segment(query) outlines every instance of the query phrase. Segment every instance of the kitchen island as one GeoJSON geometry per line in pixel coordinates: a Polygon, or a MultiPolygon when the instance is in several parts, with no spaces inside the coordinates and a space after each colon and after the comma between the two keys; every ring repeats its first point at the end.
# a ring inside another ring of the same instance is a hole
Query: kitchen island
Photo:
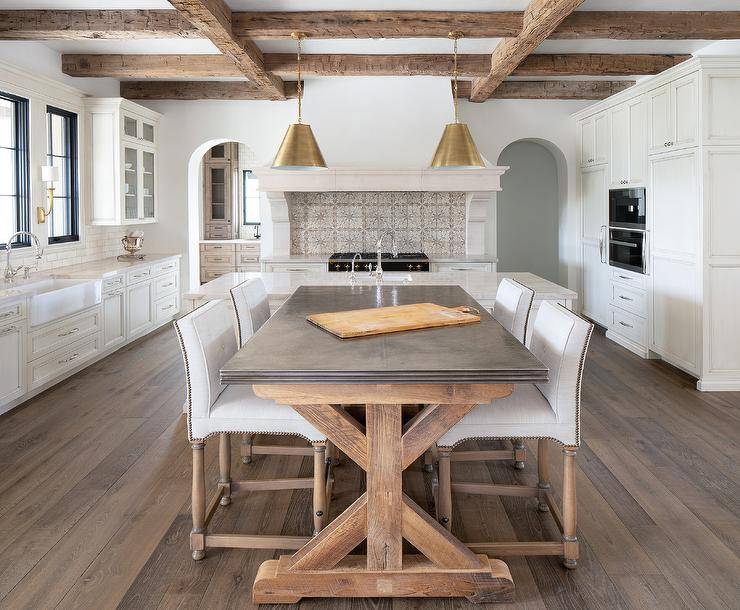
{"type": "MultiPolygon", "coordinates": [[[[511,278],[531,288],[535,293],[532,314],[534,316],[542,301],[555,301],[572,310],[578,293],[528,272],[510,272],[454,271],[455,272],[386,273],[382,285],[460,286],[485,308],[492,311],[499,282],[504,278],[511,278]]],[[[265,285],[273,312],[300,286],[338,286],[349,285],[349,273],[311,272],[255,272],[251,273],[229,273],[193,289],[184,291],[183,298],[183,309],[189,311],[208,301],[216,299],[230,299],[229,290],[234,286],[251,278],[260,277],[265,285]]],[[[375,280],[363,272],[356,275],[356,285],[375,285],[375,280]]]]}

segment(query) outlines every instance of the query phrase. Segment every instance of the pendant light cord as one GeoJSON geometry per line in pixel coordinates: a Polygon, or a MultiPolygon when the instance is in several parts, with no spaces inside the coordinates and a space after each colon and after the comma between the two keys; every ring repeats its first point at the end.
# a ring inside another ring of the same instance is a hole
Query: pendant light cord
{"type": "Polygon", "coordinates": [[[302,120],[302,94],[301,71],[301,46],[302,36],[299,34],[297,38],[297,87],[298,109],[298,124],[301,124],[302,120]]]}
{"type": "Polygon", "coordinates": [[[458,45],[458,36],[454,36],[453,41],[453,87],[454,109],[454,122],[459,123],[458,112],[458,65],[457,61],[458,45]]]}

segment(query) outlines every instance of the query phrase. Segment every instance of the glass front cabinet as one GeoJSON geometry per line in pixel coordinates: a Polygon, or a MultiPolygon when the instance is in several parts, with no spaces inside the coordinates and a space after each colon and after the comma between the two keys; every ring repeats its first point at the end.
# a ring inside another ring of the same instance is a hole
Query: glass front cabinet
{"type": "Polygon", "coordinates": [[[157,221],[157,125],[160,115],[142,106],[121,98],[100,98],[87,100],[87,135],[92,153],[90,171],[92,191],[90,222],[95,225],[118,225],[152,223],[157,221]]]}

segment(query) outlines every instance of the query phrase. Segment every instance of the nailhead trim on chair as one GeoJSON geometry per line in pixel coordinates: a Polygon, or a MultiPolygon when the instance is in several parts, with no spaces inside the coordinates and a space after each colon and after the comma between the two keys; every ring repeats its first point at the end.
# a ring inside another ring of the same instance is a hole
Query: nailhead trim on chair
{"type": "MultiPolygon", "coordinates": [[[[581,388],[583,372],[585,365],[585,361],[588,349],[593,332],[594,327],[593,323],[558,303],[557,305],[572,314],[589,323],[590,327],[579,362],[579,367],[577,379],[576,402],[576,441],[575,446],[580,446],[580,418],[581,388]]],[[[512,436],[476,436],[472,437],[468,437],[459,441],[454,445],[450,447],[439,445],[437,447],[443,447],[450,450],[468,440],[510,440],[512,436]]],[[[564,446],[570,446],[551,436],[519,436],[516,438],[521,438],[533,440],[552,440],[564,446]]]]}

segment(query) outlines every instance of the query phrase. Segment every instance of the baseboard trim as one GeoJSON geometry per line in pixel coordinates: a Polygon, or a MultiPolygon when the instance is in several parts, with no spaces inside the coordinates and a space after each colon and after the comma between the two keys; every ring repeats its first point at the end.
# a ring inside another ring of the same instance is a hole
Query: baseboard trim
{"type": "Polygon", "coordinates": [[[713,378],[710,374],[698,380],[696,384],[697,390],[702,391],[720,392],[727,391],[740,391],[740,377],[736,378],[713,378]]]}
{"type": "Polygon", "coordinates": [[[645,359],[649,359],[649,351],[647,347],[638,344],[611,330],[606,330],[606,337],[628,350],[645,359]]]}

